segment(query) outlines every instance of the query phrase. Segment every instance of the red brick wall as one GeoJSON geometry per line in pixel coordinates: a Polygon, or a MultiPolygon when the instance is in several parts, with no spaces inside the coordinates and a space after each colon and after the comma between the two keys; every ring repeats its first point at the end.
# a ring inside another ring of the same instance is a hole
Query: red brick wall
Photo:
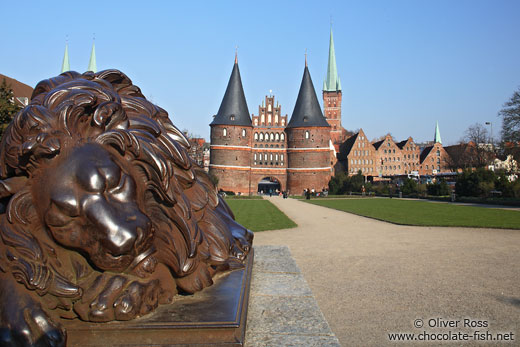
{"type": "Polygon", "coordinates": [[[330,130],[333,143],[339,143],[342,139],[341,113],[342,93],[341,91],[336,92],[334,91],[323,91],[323,99],[324,115],[328,122],[331,126],[330,130]]]}
{"type": "Polygon", "coordinates": [[[240,192],[244,194],[249,194],[250,190],[249,184],[251,157],[251,141],[252,127],[235,126],[227,125],[213,125],[211,129],[210,166],[209,173],[214,175],[219,179],[218,188],[227,191],[240,192]],[[227,132],[224,136],[224,128],[227,132]]]}
{"type": "Polygon", "coordinates": [[[448,154],[440,143],[435,143],[432,149],[427,156],[420,165],[419,171],[420,175],[433,175],[433,170],[437,170],[437,173],[450,172],[448,154]]]}
{"type": "Polygon", "coordinates": [[[330,129],[325,127],[308,127],[304,128],[293,128],[287,129],[288,141],[288,159],[287,188],[293,193],[298,194],[306,188],[320,190],[324,187],[327,187],[331,176],[330,153],[329,145],[330,139],[330,129]],[[308,136],[305,135],[308,131],[308,136]]]}

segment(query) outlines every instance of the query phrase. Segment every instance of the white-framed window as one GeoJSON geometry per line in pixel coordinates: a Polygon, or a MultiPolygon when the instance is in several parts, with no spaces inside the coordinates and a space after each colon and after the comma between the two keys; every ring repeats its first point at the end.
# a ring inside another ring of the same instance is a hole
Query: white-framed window
{"type": "Polygon", "coordinates": [[[275,159],[277,162],[279,157],[278,154],[275,154],[275,159]]]}
{"type": "Polygon", "coordinates": [[[261,124],[264,124],[265,122],[265,116],[262,112],[261,117],[261,124]]]}
{"type": "Polygon", "coordinates": [[[268,114],[268,123],[271,124],[272,120],[272,118],[271,114],[268,114]]]}
{"type": "Polygon", "coordinates": [[[255,162],[257,159],[257,155],[255,152],[254,157],[255,162]]]}
{"type": "Polygon", "coordinates": [[[264,141],[264,134],[262,133],[259,134],[260,141],[264,141]]]}
{"type": "MultiPolygon", "coordinates": [[[[279,159],[283,162],[284,161],[284,154],[281,154],[281,159],[279,159]]],[[[282,162],[282,166],[283,164],[282,162]]]]}
{"type": "Polygon", "coordinates": [[[244,129],[242,129],[242,136],[245,137],[246,135],[246,130],[244,129]]]}
{"type": "Polygon", "coordinates": [[[278,114],[275,114],[275,118],[274,122],[275,120],[275,124],[278,124],[279,120],[278,118],[278,114]]]}
{"type": "Polygon", "coordinates": [[[223,136],[227,136],[227,130],[225,127],[223,130],[223,136]]]}
{"type": "Polygon", "coordinates": [[[280,134],[278,133],[276,133],[275,136],[276,141],[279,141],[280,139],[280,134]]]}
{"type": "Polygon", "coordinates": [[[274,141],[274,137],[275,139],[274,134],[275,133],[270,133],[270,140],[273,141],[274,141]]]}
{"type": "Polygon", "coordinates": [[[270,157],[271,162],[273,159],[273,155],[271,152],[270,157]]]}
{"type": "Polygon", "coordinates": [[[281,141],[284,141],[285,139],[285,134],[283,133],[281,133],[280,138],[281,141]]]}
{"type": "Polygon", "coordinates": [[[258,140],[258,133],[255,132],[254,135],[254,140],[258,140]]]}
{"type": "Polygon", "coordinates": [[[309,139],[310,135],[309,131],[305,131],[305,139],[309,139]]]}

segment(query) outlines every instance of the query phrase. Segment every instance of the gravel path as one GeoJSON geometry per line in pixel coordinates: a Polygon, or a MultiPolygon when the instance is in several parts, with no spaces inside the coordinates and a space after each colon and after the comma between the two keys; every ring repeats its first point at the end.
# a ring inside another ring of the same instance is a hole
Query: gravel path
{"type": "MultiPolygon", "coordinates": [[[[419,333],[425,330],[432,333],[464,332],[470,334],[475,331],[495,333],[514,332],[515,345],[520,344],[520,231],[508,230],[400,226],[318,206],[295,200],[273,197],[267,198],[298,224],[298,228],[275,231],[259,232],[255,234],[254,245],[287,245],[305,277],[333,331],[344,346],[377,346],[390,344],[388,333],[419,333]],[[488,327],[464,328],[464,319],[487,321],[488,327]],[[436,323],[431,319],[440,318],[458,325],[454,328],[440,327],[429,328],[436,323]],[[425,328],[414,328],[415,319],[422,319],[425,328]]],[[[470,342],[462,344],[468,346],[476,343],[470,335],[470,342]]]]}

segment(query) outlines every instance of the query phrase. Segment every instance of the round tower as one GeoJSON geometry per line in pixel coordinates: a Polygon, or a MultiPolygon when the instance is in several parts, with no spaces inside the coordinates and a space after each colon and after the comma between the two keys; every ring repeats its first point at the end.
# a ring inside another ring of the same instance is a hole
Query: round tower
{"type": "Polygon", "coordinates": [[[320,192],[322,188],[327,187],[331,177],[330,148],[330,141],[331,137],[330,126],[324,117],[321,110],[310,75],[306,62],[302,81],[293,113],[286,129],[288,139],[287,154],[288,158],[287,179],[287,185],[292,194],[300,194],[305,189],[313,189],[320,192]]]}
{"type": "Polygon", "coordinates": [[[210,138],[211,143],[210,150],[210,160],[209,173],[218,178],[218,188],[225,191],[232,191],[236,193],[251,194],[250,179],[250,171],[252,128],[253,128],[242,85],[240,74],[236,56],[235,61],[229,82],[223,99],[217,114],[210,125],[211,129],[210,138]]]}

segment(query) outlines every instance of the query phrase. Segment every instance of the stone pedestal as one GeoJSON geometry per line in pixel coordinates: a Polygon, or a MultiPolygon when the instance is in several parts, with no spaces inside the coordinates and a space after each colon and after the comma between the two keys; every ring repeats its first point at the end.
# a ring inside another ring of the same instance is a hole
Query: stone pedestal
{"type": "Polygon", "coordinates": [[[242,346],[244,342],[249,292],[254,255],[252,250],[248,256],[248,260],[244,269],[229,272],[214,280],[214,285],[200,292],[187,296],[178,296],[172,304],[160,306],[154,313],[128,322],[88,323],[77,320],[62,322],[67,330],[68,338],[67,346],[181,346],[189,345],[206,346],[242,346]]]}

